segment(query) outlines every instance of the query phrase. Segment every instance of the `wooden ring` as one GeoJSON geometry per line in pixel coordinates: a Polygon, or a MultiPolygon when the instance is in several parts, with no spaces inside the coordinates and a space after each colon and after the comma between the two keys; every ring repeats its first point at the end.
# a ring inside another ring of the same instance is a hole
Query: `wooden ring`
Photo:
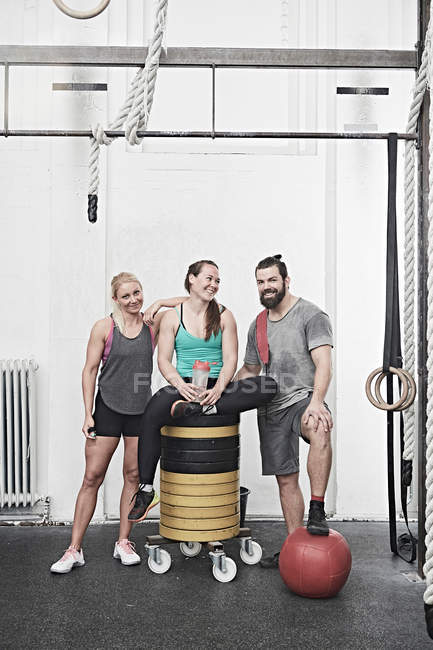
{"type": "Polygon", "coordinates": [[[87,19],[95,17],[104,11],[109,4],[110,0],[101,0],[95,8],[88,11],[84,11],[76,10],[72,9],[68,6],[61,0],[53,0],[58,9],[70,17],[78,19],[87,19]]]}
{"type": "MultiPolygon", "coordinates": [[[[400,381],[402,381],[400,374],[401,372],[405,378],[405,382],[402,382],[403,388],[403,392],[405,392],[406,385],[408,389],[408,394],[405,401],[401,405],[391,409],[399,412],[407,409],[414,402],[416,395],[416,385],[414,380],[411,374],[403,368],[398,368],[399,373],[398,374],[400,381]]],[[[375,388],[375,394],[378,401],[382,404],[386,404],[383,400],[380,391],[380,383],[383,378],[383,373],[376,379],[375,388]]]]}
{"type": "Polygon", "coordinates": [[[401,370],[406,377],[409,385],[409,393],[405,403],[401,406],[394,410],[401,411],[405,410],[412,405],[415,399],[417,390],[415,381],[410,373],[402,368],[401,370]]]}
{"type": "Polygon", "coordinates": [[[376,379],[374,393],[375,391],[376,400],[380,403],[382,407],[386,406],[386,410],[396,410],[404,405],[408,396],[409,392],[409,387],[408,383],[407,378],[404,374],[400,368],[394,368],[395,372],[391,371],[391,367],[390,369],[391,373],[397,375],[399,380],[401,383],[401,393],[400,397],[396,402],[392,404],[388,404],[382,397],[380,390],[382,381],[389,374],[387,373],[381,372],[376,379]]]}
{"type": "Polygon", "coordinates": [[[392,404],[387,404],[383,399],[380,393],[380,385],[387,373],[383,373],[383,368],[377,368],[371,372],[366,381],[365,388],[367,397],[372,404],[377,408],[387,411],[395,410],[402,406],[405,403],[408,396],[409,390],[408,380],[406,374],[399,369],[393,367],[389,367],[389,372],[398,376],[402,384],[402,394],[399,400],[392,404]],[[373,396],[371,390],[372,381],[377,376],[375,387],[376,400],[373,396]]]}

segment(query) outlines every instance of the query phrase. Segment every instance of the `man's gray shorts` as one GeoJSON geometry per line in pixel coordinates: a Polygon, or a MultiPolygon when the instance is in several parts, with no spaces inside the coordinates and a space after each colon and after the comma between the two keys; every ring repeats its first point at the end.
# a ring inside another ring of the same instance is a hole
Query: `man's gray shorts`
{"type": "Polygon", "coordinates": [[[299,472],[299,436],[301,436],[301,418],[311,400],[311,392],[308,397],[286,408],[267,415],[258,415],[258,422],[262,463],[262,475],[286,475],[299,472]]]}

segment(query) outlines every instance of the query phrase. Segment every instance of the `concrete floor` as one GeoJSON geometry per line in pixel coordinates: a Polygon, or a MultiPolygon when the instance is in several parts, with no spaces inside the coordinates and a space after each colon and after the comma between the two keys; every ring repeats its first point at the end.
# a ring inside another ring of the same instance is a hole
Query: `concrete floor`
{"type": "MultiPolygon", "coordinates": [[[[238,572],[234,581],[227,584],[218,583],[211,575],[211,563],[205,552],[194,558],[184,558],[177,545],[168,546],[174,561],[170,571],[163,575],[151,574],[142,548],[146,535],[158,533],[158,522],[146,522],[137,527],[134,537],[143,560],[141,566],[125,567],[111,557],[117,530],[117,525],[92,525],[86,534],[84,548],[86,565],[66,575],[52,575],[49,570],[50,564],[58,558],[69,543],[70,527],[0,527],[0,563],[1,589],[0,646],[4,649],[46,648],[115,649],[172,649],[323,648],[366,649],[397,648],[415,649],[431,648],[433,643],[426,634],[422,598],[425,584],[407,581],[402,572],[415,572],[414,568],[389,553],[387,523],[331,523],[333,527],[345,536],[352,550],[353,566],[348,582],[337,597],[325,600],[304,599],[290,592],[281,580],[278,570],[244,565],[239,558],[239,542],[233,539],[225,544],[226,553],[237,561],[238,572]]],[[[284,538],[283,522],[247,522],[266,554],[277,550],[284,538]]]]}

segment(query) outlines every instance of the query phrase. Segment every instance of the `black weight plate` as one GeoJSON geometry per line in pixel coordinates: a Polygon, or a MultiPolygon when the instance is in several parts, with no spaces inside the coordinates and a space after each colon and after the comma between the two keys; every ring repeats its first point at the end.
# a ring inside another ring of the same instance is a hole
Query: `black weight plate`
{"type": "Polygon", "coordinates": [[[239,447],[226,450],[191,450],[161,449],[161,459],[173,461],[200,463],[211,463],[225,461],[233,461],[239,458],[239,447]]]}
{"type": "Polygon", "coordinates": [[[202,450],[232,449],[239,446],[239,435],[234,436],[218,438],[174,438],[167,436],[161,436],[161,449],[202,450]]]}
{"type": "Polygon", "coordinates": [[[217,415],[205,415],[201,414],[197,415],[191,415],[186,417],[174,418],[169,418],[168,426],[191,427],[214,427],[235,425],[240,422],[240,417],[238,413],[237,414],[223,415],[215,414],[217,415]]]}
{"type": "Polygon", "coordinates": [[[239,460],[233,461],[227,461],[212,463],[188,463],[166,460],[161,458],[160,465],[161,469],[172,473],[189,474],[211,474],[229,472],[239,469],[239,460]]]}

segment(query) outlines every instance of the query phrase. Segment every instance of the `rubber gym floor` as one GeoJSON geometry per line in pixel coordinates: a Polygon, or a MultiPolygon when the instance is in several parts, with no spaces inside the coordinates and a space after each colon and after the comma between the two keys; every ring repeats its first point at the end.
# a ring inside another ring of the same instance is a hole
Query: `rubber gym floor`
{"type": "MultiPolygon", "coordinates": [[[[244,565],[239,558],[239,542],[233,539],[225,543],[226,554],[236,560],[238,572],[233,582],[225,584],[216,581],[212,576],[211,563],[204,548],[198,557],[185,559],[176,543],[165,547],[172,555],[173,563],[167,574],[157,575],[149,571],[143,545],[147,534],[158,534],[158,522],[154,520],[138,525],[133,536],[143,560],[140,566],[125,567],[111,557],[118,527],[113,524],[89,526],[83,547],[87,564],[65,575],[50,574],[49,567],[69,544],[70,526],[0,526],[1,628],[0,644],[3,649],[48,648],[112,649],[135,648],[164,649],[331,648],[358,649],[403,648],[412,649],[431,648],[433,643],[426,634],[422,599],[425,583],[410,581],[404,574],[415,574],[415,567],[389,554],[387,523],[332,522],[331,526],[345,536],[352,550],[353,566],[347,584],[335,598],[321,600],[302,598],[290,592],[281,580],[278,570],[244,565]]],[[[279,549],[284,537],[284,524],[279,521],[246,521],[254,538],[262,545],[265,555],[279,549]]]]}

